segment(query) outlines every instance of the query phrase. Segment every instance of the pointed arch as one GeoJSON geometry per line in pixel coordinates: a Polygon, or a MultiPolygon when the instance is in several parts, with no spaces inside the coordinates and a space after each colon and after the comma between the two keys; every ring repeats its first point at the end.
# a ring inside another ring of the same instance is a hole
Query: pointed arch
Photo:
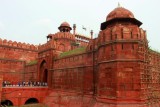
{"type": "Polygon", "coordinates": [[[43,82],[48,82],[48,73],[47,62],[44,60],[43,60],[40,65],[40,81],[43,82]]]}
{"type": "Polygon", "coordinates": [[[47,61],[43,60],[40,65],[40,68],[45,68],[46,66],[46,62],[47,61]]]}

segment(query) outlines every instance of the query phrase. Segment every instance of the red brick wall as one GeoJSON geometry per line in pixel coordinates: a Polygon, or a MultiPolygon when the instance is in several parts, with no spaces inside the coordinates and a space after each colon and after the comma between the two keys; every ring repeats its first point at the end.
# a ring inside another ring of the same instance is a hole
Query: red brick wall
{"type": "Polygon", "coordinates": [[[18,42],[20,43],[4,40],[0,39],[0,58],[3,59],[11,59],[22,60],[28,62],[36,59],[38,54],[37,53],[37,48],[33,45],[22,43],[18,42]]]}
{"type": "MultiPolygon", "coordinates": [[[[101,100],[106,97],[109,103],[111,99],[120,99],[125,101],[129,100],[135,102],[141,99],[141,95],[140,91],[136,91],[141,89],[141,75],[142,69],[140,69],[141,65],[144,65],[146,57],[144,57],[144,52],[146,49],[147,45],[145,32],[137,26],[132,24],[124,26],[119,25],[115,25],[111,27],[100,32],[99,37],[91,41],[90,41],[85,54],[71,56],[54,60],[53,69],[51,70],[52,74],[52,88],[61,90],[70,91],[74,91],[78,92],[78,91],[96,94],[98,99],[101,100]],[[94,48],[94,59],[92,51],[94,48]],[[142,42],[143,39],[146,42],[142,42]],[[137,76],[132,76],[135,74],[137,76]],[[143,54],[141,53],[139,52],[143,52],[143,54]],[[93,67],[94,64],[94,69],[93,67]],[[94,88],[95,85],[95,90],[94,88]]],[[[117,102],[112,102],[115,103],[117,102]]]]}
{"type": "Polygon", "coordinates": [[[38,55],[36,46],[28,44],[22,43],[19,42],[19,43],[11,41],[4,40],[0,39],[0,75],[3,75],[5,81],[15,81],[15,82],[19,81],[24,80],[25,70],[25,64],[31,61],[36,59],[38,55]]]}
{"type": "MultiPolygon", "coordinates": [[[[122,102],[126,106],[130,106],[133,102],[135,107],[140,105],[140,103],[145,107],[145,104],[150,104],[153,102],[158,102],[160,98],[160,71],[160,54],[156,52],[148,50],[148,42],[146,38],[146,31],[140,28],[133,22],[115,22],[109,24],[106,29],[100,31],[98,37],[88,42],[84,42],[83,40],[90,40],[80,36],[74,37],[76,36],[72,34],[67,32],[59,32],[55,34],[51,34],[53,38],[52,38],[44,44],[39,46],[37,52],[37,47],[27,44],[23,43],[19,43],[0,39],[0,75],[3,76],[3,79],[9,81],[16,81],[43,80],[43,77],[46,70],[48,71],[47,77],[47,81],[50,88],[54,90],[50,92],[49,98],[51,104],[57,106],[57,104],[62,105],[60,101],[66,98],[60,94],[75,92],[75,95],[72,95],[73,100],[68,98],[71,106],[77,98],[80,103],[88,104],[84,100],[93,100],[93,107],[107,106],[113,106],[122,107],[122,102]],[[73,42],[81,42],[80,46],[87,46],[87,49],[85,53],[59,58],[58,55],[63,52],[71,50],[76,48],[79,46],[72,46],[71,43],[73,42]],[[34,65],[26,66],[24,62],[29,62],[38,58],[38,63],[34,65]],[[57,97],[51,95],[59,94],[57,97]],[[80,92],[80,96],[76,97],[77,96],[80,92]],[[89,95],[88,98],[85,96],[89,95]],[[56,101],[51,101],[54,99],[56,101]]],[[[32,89],[9,88],[11,89],[4,89],[3,93],[5,97],[14,101],[16,105],[19,104],[18,93],[24,93],[21,97],[23,101],[19,103],[24,105],[24,101],[28,98],[32,96],[37,97],[42,101],[47,90],[42,92],[42,89],[34,88],[34,93],[32,89]],[[41,95],[43,98],[40,98],[41,95]]],[[[77,107],[77,103],[73,106],[77,107]]]]}
{"type": "Polygon", "coordinates": [[[3,80],[6,81],[11,81],[9,82],[13,81],[16,82],[22,80],[23,80],[24,76],[23,78],[24,74],[24,68],[25,62],[23,61],[9,60],[0,60],[0,75],[4,76],[3,77],[3,80]]]}
{"type": "Polygon", "coordinates": [[[24,105],[27,100],[31,98],[35,98],[40,102],[38,103],[43,103],[44,98],[48,95],[48,88],[44,88],[40,87],[42,88],[38,87],[40,88],[36,87],[37,88],[31,87],[5,87],[7,88],[3,88],[2,91],[2,100],[10,100],[13,104],[15,106],[24,105]]]}
{"type": "Polygon", "coordinates": [[[38,69],[37,68],[37,64],[33,64],[35,65],[31,65],[25,66],[25,75],[24,73],[25,77],[24,75],[25,80],[23,81],[37,81],[37,73],[38,69]]]}
{"type": "Polygon", "coordinates": [[[125,102],[129,102],[133,101],[134,103],[138,103],[141,98],[141,73],[145,69],[140,69],[140,64],[141,62],[143,66],[145,62],[146,62],[144,52],[147,48],[147,41],[145,38],[145,31],[144,31],[137,26],[130,23],[131,24],[127,24],[121,23],[123,24],[114,24],[108,27],[104,30],[100,31],[98,38],[95,39],[95,43],[93,47],[97,50],[96,55],[97,53],[98,77],[98,84],[97,89],[98,99],[103,102],[113,103],[117,103],[113,101],[110,100],[116,99],[118,103],[125,102]],[[140,48],[144,48],[141,51],[140,48]],[[105,98],[106,100],[103,99],[105,98]]]}
{"type": "Polygon", "coordinates": [[[92,57],[91,57],[92,55],[85,53],[87,54],[81,54],[73,56],[67,57],[60,59],[56,59],[54,62],[54,70],[51,70],[52,74],[52,87],[53,89],[57,89],[71,91],[82,92],[90,94],[93,93],[93,73],[92,57]]]}
{"type": "Polygon", "coordinates": [[[3,80],[3,76],[0,76],[0,100],[1,102],[2,92],[2,88],[3,80]]]}
{"type": "Polygon", "coordinates": [[[148,87],[151,87],[147,90],[149,91],[147,96],[146,97],[148,98],[148,102],[155,102],[159,101],[160,97],[160,83],[159,85],[160,81],[160,53],[157,52],[152,50],[149,50],[148,65],[149,63],[148,67],[148,71],[149,69],[148,75],[144,75],[143,78],[144,81],[142,82],[148,82],[148,85],[148,87]],[[151,84],[149,84],[149,83],[153,83],[151,84]],[[149,95],[149,99],[148,97],[149,95]]]}

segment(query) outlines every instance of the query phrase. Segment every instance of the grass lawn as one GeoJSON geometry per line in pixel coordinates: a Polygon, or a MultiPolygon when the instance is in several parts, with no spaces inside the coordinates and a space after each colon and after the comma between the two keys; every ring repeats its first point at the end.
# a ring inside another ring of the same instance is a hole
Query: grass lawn
{"type": "Polygon", "coordinates": [[[61,53],[59,57],[61,58],[64,57],[77,54],[84,53],[86,49],[86,47],[79,47],[81,48],[76,48],[76,49],[65,52],[61,53]]]}

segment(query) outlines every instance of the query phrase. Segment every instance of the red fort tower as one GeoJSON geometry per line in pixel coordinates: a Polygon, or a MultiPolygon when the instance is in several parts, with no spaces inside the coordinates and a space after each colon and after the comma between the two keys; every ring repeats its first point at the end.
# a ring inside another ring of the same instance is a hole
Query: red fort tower
{"type": "Polygon", "coordinates": [[[17,106],[34,103],[40,103],[48,106],[49,107],[56,107],[60,106],[67,107],[136,107],[160,107],[160,80],[160,53],[149,49],[146,35],[146,31],[141,28],[140,27],[142,23],[136,19],[131,11],[119,6],[108,14],[105,22],[101,23],[100,31],[97,38],[93,38],[93,31],[91,30],[90,38],[76,33],[76,24],[74,24],[72,29],[69,23],[63,22],[58,28],[59,32],[47,35],[47,43],[37,46],[14,41],[9,41],[0,39],[0,83],[2,84],[0,92],[1,97],[1,105],[12,105],[17,106]],[[70,32],[73,28],[73,33],[70,32]]]}
{"type": "Polygon", "coordinates": [[[145,65],[145,61],[146,57],[142,52],[146,50],[147,46],[147,42],[146,38],[145,31],[138,27],[142,24],[142,23],[136,19],[135,19],[133,13],[128,10],[122,7],[117,7],[111,12],[107,15],[106,22],[102,23],[101,26],[101,30],[99,34],[98,40],[97,59],[98,75],[97,96],[100,101],[105,101],[103,102],[114,104],[118,106],[122,106],[124,104],[130,106],[137,105],[141,103],[141,73],[144,72],[144,69],[141,69],[141,65],[145,65]]]}

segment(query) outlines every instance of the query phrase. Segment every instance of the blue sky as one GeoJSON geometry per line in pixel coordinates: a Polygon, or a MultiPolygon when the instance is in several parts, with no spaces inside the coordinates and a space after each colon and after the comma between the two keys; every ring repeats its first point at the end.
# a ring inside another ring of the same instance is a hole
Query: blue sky
{"type": "Polygon", "coordinates": [[[160,34],[160,26],[159,22],[160,16],[160,1],[158,0],[121,0],[0,0],[0,38],[10,40],[21,42],[24,42],[37,45],[40,43],[42,44],[46,42],[46,36],[50,33],[54,33],[58,32],[58,28],[61,23],[65,21],[69,22],[71,26],[76,23],[77,27],[77,33],[88,35],[90,31],[89,30],[93,29],[96,37],[100,29],[100,24],[106,20],[106,17],[110,11],[117,7],[119,1],[121,6],[128,9],[133,12],[134,16],[143,23],[142,28],[147,31],[147,37],[149,41],[149,45],[156,50],[160,50],[160,42],[159,38],[160,34]],[[87,32],[82,29],[82,26],[84,26],[87,28],[87,32]]]}

